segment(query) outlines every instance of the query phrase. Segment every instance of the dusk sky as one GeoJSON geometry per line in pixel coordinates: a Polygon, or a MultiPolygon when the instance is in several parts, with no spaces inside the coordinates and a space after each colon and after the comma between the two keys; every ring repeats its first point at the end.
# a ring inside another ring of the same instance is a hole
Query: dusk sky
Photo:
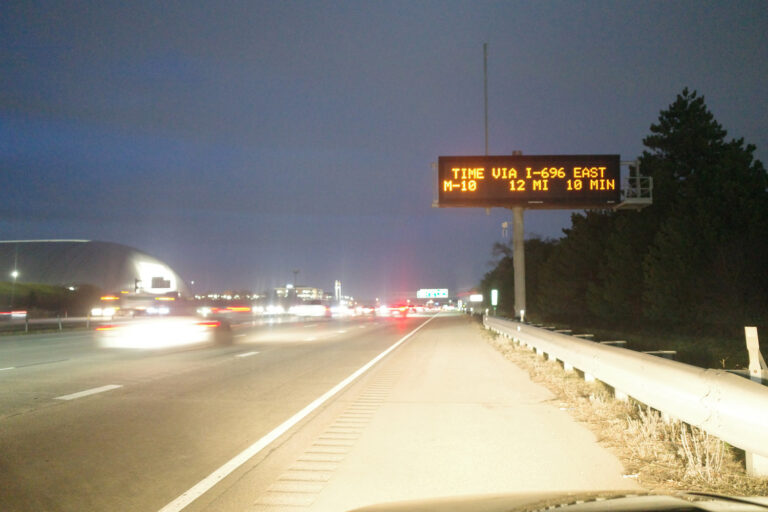
{"type": "MultiPolygon", "coordinates": [[[[199,291],[229,288],[261,290],[293,281],[292,269],[300,269],[298,283],[332,290],[334,278],[342,280],[345,293],[366,298],[393,296],[421,288],[470,289],[490,268],[491,250],[511,212],[500,210],[431,208],[436,183],[430,165],[440,155],[483,154],[483,43],[488,42],[489,145],[491,154],[583,154],[619,153],[624,161],[640,156],[649,127],[685,86],[698,91],[727,132],[757,146],[756,158],[768,162],[768,5],[765,1],[681,2],[422,2],[261,2],[31,1],[5,1],[0,8],[0,240],[64,238],[103,240],[126,244],[165,260],[199,291]]],[[[570,211],[528,211],[525,218],[527,236],[559,237],[570,222],[570,211]]]]}

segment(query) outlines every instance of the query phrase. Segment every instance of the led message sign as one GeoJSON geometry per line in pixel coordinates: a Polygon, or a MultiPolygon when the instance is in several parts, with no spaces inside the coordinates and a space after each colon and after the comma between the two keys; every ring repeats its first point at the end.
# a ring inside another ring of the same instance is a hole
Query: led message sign
{"type": "Polygon", "coordinates": [[[610,207],[620,201],[620,155],[512,155],[508,156],[440,156],[438,162],[438,207],[507,207],[520,206],[531,209],[570,209],[610,207]]]}

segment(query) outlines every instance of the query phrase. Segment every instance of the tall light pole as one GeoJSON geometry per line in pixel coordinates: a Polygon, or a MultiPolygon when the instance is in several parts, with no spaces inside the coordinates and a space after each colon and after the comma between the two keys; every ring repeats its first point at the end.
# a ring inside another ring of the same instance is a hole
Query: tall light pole
{"type": "MultiPolygon", "coordinates": [[[[514,286],[514,307],[515,311],[514,315],[524,321],[526,305],[525,278],[524,233],[524,208],[520,206],[512,207],[513,217],[513,264],[514,286]]],[[[483,47],[484,100],[485,155],[488,156],[489,152],[488,139],[488,85],[487,70],[488,44],[484,42],[483,47]]],[[[490,214],[490,209],[486,207],[486,214],[490,214]]],[[[513,154],[523,154],[518,151],[514,151],[513,154]]]]}
{"type": "Polygon", "coordinates": [[[487,50],[488,44],[484,42],[483,47],[483,61],[484,83],[484,116],[485,138],[485,155],[488,156],[488,103],[487,80],[487,50]]]}
{"type": "MultiPolygon", "coordinates": [[[[525,208],[520,206],[516,206],[512,208],[513,218],[513,268],[514,290],[514,316],[524,322],[526,309],[525,268],[524,221],[524,214],[525,208]]],[[[516,150],[511,153],[514,155],[522,155],[522,151],[516,150]]]]}

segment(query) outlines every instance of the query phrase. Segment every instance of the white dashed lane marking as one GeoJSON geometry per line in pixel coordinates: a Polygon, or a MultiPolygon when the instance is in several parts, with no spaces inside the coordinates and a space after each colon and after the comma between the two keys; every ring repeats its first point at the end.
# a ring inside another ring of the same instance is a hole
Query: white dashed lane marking
{"type": "Polygon", "coordinates": [[[107,385],[82,391],[76,393],[60,396],[54,399],[61,400],[72,400],[96,394],[120,388],[123,386],[121,385],[110,384],[112,385],[107,385]]]}
{"type": "Polygon", "coordinates": [[[242,354],[238,354],[234,357],[241,357],[239,358],[246,357],[247,357],[255,355],[259,353],[258,351],[249,351],[251,352],[240,353],[242,354]]]}

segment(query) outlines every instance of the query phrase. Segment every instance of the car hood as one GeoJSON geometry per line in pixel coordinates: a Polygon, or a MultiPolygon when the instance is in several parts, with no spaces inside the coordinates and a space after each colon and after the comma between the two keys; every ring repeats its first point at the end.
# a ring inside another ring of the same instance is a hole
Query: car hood
{"type": "Polygon", "coordinates": [[[564,512],[600,512],[617,511],[621,512],[664,511],[754,512],[768,512],[768,497],[733,497],[691,492],[684,492],[668,494],[640,493],[636,491],[615,491],[586,493],[582,492],[574,492],[501,494],[451,497],[377,504],[356,509],[352,512],[540,512],[557,510],[564,512]]]}

